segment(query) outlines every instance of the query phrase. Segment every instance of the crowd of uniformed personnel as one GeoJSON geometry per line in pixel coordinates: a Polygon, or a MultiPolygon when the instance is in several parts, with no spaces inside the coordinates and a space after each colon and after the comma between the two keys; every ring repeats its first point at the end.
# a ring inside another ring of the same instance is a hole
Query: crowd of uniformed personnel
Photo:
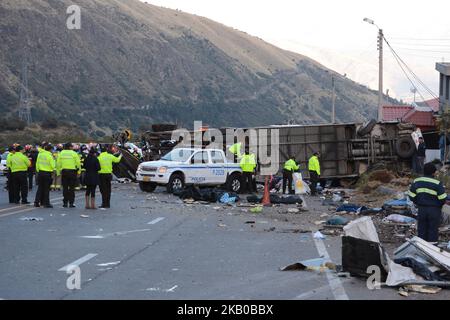
{"type": "MultiPolygon", "coordinates": [[[[244,188],[250,193],[256,192],[253,181],[256,173],[257,163],[256,155],[250,152],[248,145],[248,140],[245,149],[244,154],[241,153],[242,144],[235,139],[235,143],[227,149],[234,155],[235,161],[239,161],[243,173],[243,179],[242,179],[244,188]]],[[[293,193],[292,185],[293,179],[293,173],[299,171],[300,167],[297,162],[294,156],[290,156],[283,166],[283,182],[282,193],[285,194],[287,188],[289,195],[293,193]]],[[[317,185],[320,180],[320,164],[319,160],[320,154],[319,152],[314,152],[308,162],[308,169],[310,177],[311,189],[311,196],[317,196],[317,185]]]]}
{"type": "Polygon", "coordinates": [[[83,145],[68,143],[54,146],[48,142],[44,142],[36,146],[28,145],[24,147],[16,144],[9,147],[6,161],[7,173],[7,187],[9,195],[9,204],[31,204],[28,200],[28,191],[32,189],[34,174],[36,178],[37,189],[34,201],[34,207],[54,208],[50,202],[50,190],[63,190],[63,208],[75,208],[75,190],[86,189],[85,202],[85,209],[96,209],[95,202],[95,192],[98,185],[102,196],[102,203],[100,208],[105,209],[110,208],[112,172],[114,163],[119,163],[123,157],[118,149],[108,145],[100,146],[94,143],[83,145]]]}

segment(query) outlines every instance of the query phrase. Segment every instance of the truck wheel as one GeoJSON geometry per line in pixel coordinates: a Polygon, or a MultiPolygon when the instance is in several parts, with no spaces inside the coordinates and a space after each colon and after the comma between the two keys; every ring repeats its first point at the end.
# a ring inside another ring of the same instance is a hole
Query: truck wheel
{"type": "Polygon", "coordinates": [[[156,189],[157,185],[156,183],[146,182],[139,182],[139,186],[141,190],[141,191],[146,192],[152,192],[156,189]]]}
{"type": "Polygon", "coordinates": [[[177,190],[183,189],[184,187],[184,179],[182,175],[177,173],[176,173],[171,176],[167,185],[167,191],[168,193],[172,193],[177,190]]]}
{"type": "Polygon", "coordinates": [[[239,174],[233,173],[227,180],[226,187],[228,191],[238,193],[241,191],[242,184],[241,180],[241,176],[239,174]]]}
{"type": "Polygon", "coordinates": [[[416,147],[415,143],[411,137],[410,136],[406,136],[404,137],[400,137],[397,139],[395,147],[396,147],[396,152],[399,157],[405,159],[411,158],[413,155],[415,151],[416,147]]]}

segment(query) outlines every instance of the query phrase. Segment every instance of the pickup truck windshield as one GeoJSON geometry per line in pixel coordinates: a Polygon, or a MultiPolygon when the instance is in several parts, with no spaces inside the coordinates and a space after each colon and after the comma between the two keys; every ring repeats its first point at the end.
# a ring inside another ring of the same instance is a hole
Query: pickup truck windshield
{"type": "Polygon", "coordinates": [[[161,158],[161,160],[169,161],[184,162],[188,160],[193,153],[194,152],[193,150],[185,149],[176,149],[174,150],[173,150],[161,158]]]}

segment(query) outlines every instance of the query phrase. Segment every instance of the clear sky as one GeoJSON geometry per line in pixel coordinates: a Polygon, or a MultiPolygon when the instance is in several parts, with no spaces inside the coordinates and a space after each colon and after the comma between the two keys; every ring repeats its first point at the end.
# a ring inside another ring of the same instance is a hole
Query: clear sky
{"type": "MultiPolygon", "coordinates": [[[[450,62],[450,1],[440,0],[419,1],[415,0],[312,0],[308,1],[300,0],[145,0],[146,2],[203,16],[259,37],[282,48],[306,55],[343,74],[374,89],[378,88],[378,57],[376,40],[377,28],[362,21],[366,17],[373,19],[380,28],[384,29],[385,35],[399,55],[406,63],[435,94],[438,90],[438,75],[435,69],[435,62],[445,60],[450,62]]],[[[389,89],[390,95],[406,100],[412,99],[411,85],[394,59],[389,49],[385,45],[385,89],[389,89]]],[[[420,87],[420,91],[426,99],[431,97],[426,90],[420,87]]],[[[417,100],[421,100],[418,93],[417,100]]]]}

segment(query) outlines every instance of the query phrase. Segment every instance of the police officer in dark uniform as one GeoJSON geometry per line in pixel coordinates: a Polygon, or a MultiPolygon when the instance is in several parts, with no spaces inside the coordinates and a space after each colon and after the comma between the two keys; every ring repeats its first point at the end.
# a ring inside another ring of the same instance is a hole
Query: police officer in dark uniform
{"type": "Polygon", "coordinates": [[[433,163],[427,163],[424,167],[424,177],[415,179],[408,193],[409,197],[415,204],[418,208],[418,236],[424,240],[430,242],[437,242],[439,235],[438,229],[440,224],[442,207],[445,203],[447,196],[445,189],[442,183],[434,178],[436,168],[433,163]]]}

